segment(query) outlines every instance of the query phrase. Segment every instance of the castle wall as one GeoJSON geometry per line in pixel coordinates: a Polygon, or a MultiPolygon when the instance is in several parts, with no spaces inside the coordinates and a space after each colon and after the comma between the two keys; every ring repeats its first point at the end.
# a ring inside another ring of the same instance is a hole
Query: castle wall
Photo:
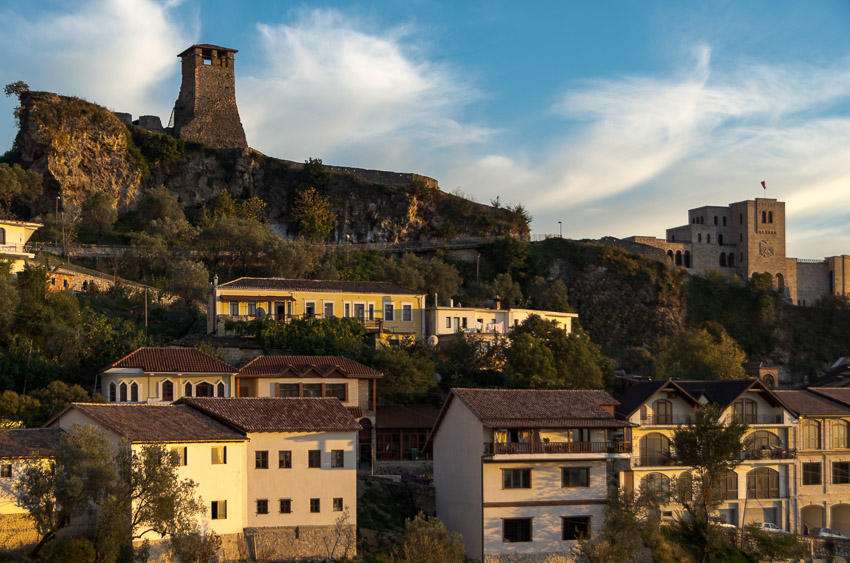
{"type": "Polygon", "coordinates": [[[825,259],[830,271],[831,285],[829,289],[831,294],[845,296],[850,295],[850,256],[846,255],[830,257],[825,259]]]}

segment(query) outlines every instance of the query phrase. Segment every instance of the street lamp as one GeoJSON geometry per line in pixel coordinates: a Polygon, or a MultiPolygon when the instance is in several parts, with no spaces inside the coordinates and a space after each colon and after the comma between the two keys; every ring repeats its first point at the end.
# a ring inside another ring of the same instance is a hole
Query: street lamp
{"type": "Polygon", "coordinates": [[[562,238],[562,221],[558,221],[559,229],[559,238],[562,238]]]}

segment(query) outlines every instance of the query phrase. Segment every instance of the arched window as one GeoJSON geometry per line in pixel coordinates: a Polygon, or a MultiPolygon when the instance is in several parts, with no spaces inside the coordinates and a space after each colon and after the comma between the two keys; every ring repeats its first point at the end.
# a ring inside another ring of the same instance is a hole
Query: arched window
{"type": "Polygon", "coordinates": [[[767,215],[765,211],[762,211],[762,223],[767,223],[767,215]]]}
{"type": "Polygon", "coordinates": [[[711,240],[711,235],[709,234],[706,235],[706,240],[707,244],[710,244],[711,240]]]}
{"type": "Polygon", "coordinates": [[[641,466],[657,466],[670,465],[670,442],[669,438],[659,433],[650,433],[641,438],[640,444],[641,456],[640,462],[641,466]]]}
{"type": "Polygon", "coordinates": [[[747,424],[756,424],[758,421],[758,412],[757,403],[751,399],[739,399],[734,403],[733,412],[735,419],[740,422],[747,424]]]}
{"type": "Polygon", "coordinates": [[[749,498],[760,499],[779,498],[779,473],[772,469],[765,467],[760,467],[747,472],[747,493],[749,498]]]}
{"type": "Polygon", "coordinates": [[[755,431],[746,438],[744,443],[747,451],[756,452],[777,448],[781,446],[781,441],[777,435],[768,431],[755,431]]]}
{"type": "Polygon", "coordinates": [[[188,397],[192,397],[192,385],[190,382],[186,382],[184,386],[184,396],[188,397]]]}
{"type": "Polygon", "coordinates": [[[721,481],[720,486],[722,499],[727,500],[733,500],[738,498],[738,476],[736,472],[731,470],[727,470],[725,476],[721,481]]]}
{"type": "Polygon", "coordinates": [[[653,490],[666,497],[670,495],[670,478],[666,475],[657,472],[647,474],[641,481],[641,488],[645,490],[653,490]]]}
{"type": "Polygon", "coordinates": [[[225,385],[222,381],[217,384],[217,396],[220,397],[225,397],[225,385]]]}
{"type": "Polygon", "coordinates": [[[698,233],[698,242],[702,242],[702,238],[701,233],[698,233]]]}
{"type": "Polygon", "coordinates": [[[174,386],[173,382],[167,380],[162,383],[162,401],[174,401],[174,386]]]}
{"type": "Polygon", "coordinates": [[[685,251],[684,254],[684,264],[686,268],[690,268],[691,266],[691,256],[689,251],[685,251]]]}
{"type": "Polygon", "coordinates": [[[109,402],[116,402],[117,400],[117,387],[114,381],[109,384],[109,389],[108,394],[109,398],[109,402]]]}
{"type": "Polygon", "coordinates": [[[728,256],[728,266],[730,267],[734,267],[735,263],[735,260],[734,253],[729,253],[728,256]]]}
{"type": "Polygon", "coordinates": [[[677,251],[675,257],[675,265],[680,266],[682,265],[682,255],[681,251],[677,251]]]}
{"type": "Polygon", "coordinates": [[[130,386],[130,401],[133,402],[138,402],[139,400],[139,394],[138,385],[136,382],[132,382],[130,386]]]}
{"type": "Polygon", "coordinates": [[[120,402],[126,402],[127,400],[127,386],[126,382],[121,382],[119,386],[119,398],[120,402]]]}
{"type": "Polygon", "coordinates": [[[722,268],[727,266],[726,255],[725,253],[721,253],[719,257],[719,264],[722,268]]]}
{"type": "Polygon", "coordinates": [[[196,397],[214,397],[214,387],[211,383],[203,382],[196,385],[196,397]]]}
{"type": "Polygon", "coordinates": [[[773,215],[771,210],[769,213],[768,211],[768,223],[773,223],[773,215]]]}
{"type": "Polygon", "coordinates": [[[674,263],[674,256],[672,250],[668,250],[667,253],[667,255],[670,261],[670,264],[673,265],[674,263]]]}
{"type": "Polygon", "coordinates": [[[663,399],[659,399],[653,404],[653,408],[655,415],[655,423],[668,425],[673,424],[672,404],[669,400],[663,399]]]}
{"type": "Polygon", "coordinates": [[[844,420],[837,420],[833,426],[833,447],[844,449],[848,448],[848,421],[844,420]]]}
{"type": "Polygon", "coordinates": [[[723,245],[723,238],[722,234],[718,234],[717,238],[718,242],[718,245],[723,245]]]}
{"type": "Polygon", "coordinates": [[[803,422],[803,447],[806,449],[820,449],[820,423],[814,420],[808,419],[803,422]]]}
{"type": "Polygon", "coordinates": [[[6,235],[5,230],[4,228],[0,228],[0,244],[6,244],[6,235]]]}

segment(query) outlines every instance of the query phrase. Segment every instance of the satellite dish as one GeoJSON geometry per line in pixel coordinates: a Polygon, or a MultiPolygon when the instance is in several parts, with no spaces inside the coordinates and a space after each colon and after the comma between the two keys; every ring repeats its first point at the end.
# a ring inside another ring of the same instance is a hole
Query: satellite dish
{"type": "Polygon", "coordinates": [[[256,314],[257,318],[263,318],[267,315],[266,314],[265,310],[261,307],[257,309],[256,314]]]}
{"type": "Polygon", "coordinates": [[[439,341],[438,337],[436,335],[432,335],[427,338],[427,343],[429,346],[436,347],[439,341]]]}

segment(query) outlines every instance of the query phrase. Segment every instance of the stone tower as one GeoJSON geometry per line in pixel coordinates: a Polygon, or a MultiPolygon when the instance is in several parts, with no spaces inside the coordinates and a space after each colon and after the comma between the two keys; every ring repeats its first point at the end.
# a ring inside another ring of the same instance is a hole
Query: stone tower
{"type": "Polygon", "coordinates": [[[199,142],[214,148],[244,148],[248,146],[239,115],[235,97],[234,57],[236,50],[209,44],[195,44],[179,54],[182,64],[182,79],[180,92],[174,108],[174,134],[177,138],[199,142]]]}

